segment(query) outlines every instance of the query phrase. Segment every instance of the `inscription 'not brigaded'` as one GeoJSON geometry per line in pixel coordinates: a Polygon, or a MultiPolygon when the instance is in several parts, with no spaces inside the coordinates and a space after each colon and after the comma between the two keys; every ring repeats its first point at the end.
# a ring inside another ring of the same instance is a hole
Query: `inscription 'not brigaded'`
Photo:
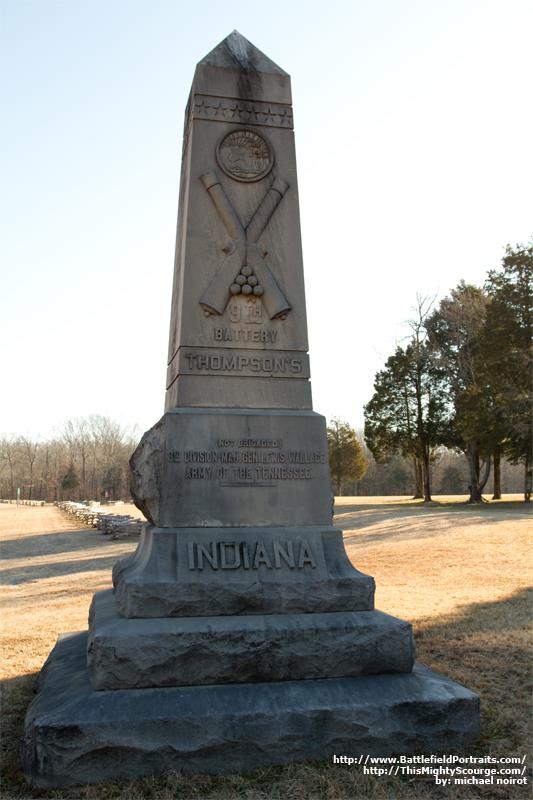
{"type": "Polygon", "coordinates": [[[256,570],[262,567],[269,569],[280,569],[284,568],[293,569],[316,568],[316,562],[311,548],[307,540],[303,539],[295,542],[289,540],[284,542],[276,541],[268,543],[261,541],[250,543],[244,541],[236,542],[215,541],[204,544],[189,541],[187,548],[189,570],[202,570],[206,567],[215,570],[256,570]]]}

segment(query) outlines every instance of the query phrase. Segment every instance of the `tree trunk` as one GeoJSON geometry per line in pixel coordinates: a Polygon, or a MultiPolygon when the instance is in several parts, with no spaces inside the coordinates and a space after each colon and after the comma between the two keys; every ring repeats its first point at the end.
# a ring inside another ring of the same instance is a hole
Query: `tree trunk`
{"type": "Polygon", "coordinates": [[[14,477],[13,465],[12,464],[11,460],[9,461],[10,473],[10,478],[11,498],[9,499],[15,499],[14,477]]]}
{"type": "Polygon", "coordinates": [[[49,499],[49,484],[48,480],[49,458],[49,451],[47,446],[46,451],[45,468],[44,477],[45,496],[45,500],[48,501],[49,499]]]}
{"type": "Polygon", "coordinates": [[[81,495],[80,500],[87,500],[86,478],[86,455],[85,448],[82,448],[81,457],[81,474],[80,491],[81,495]]]}
{"type": "Polygon", "coordinates": [[[490,475],[491,465],[491,458],[489,455],[483,465],[483,469],[480,472],[480,477],[479,481],[480,491],[482,492],[488,480],[490,475]]]}
{"type": "Polygon", "coordinates": [[[422,466],[420,460],[414,456],[413,458],[414,480],[415,484],[415,488],[414,492],[413,499],[420,499],[424,498],[423,485],[422,466]]]}
{"type": "MultiPolygon", "coordinates": [[[[482,489],[488,478],[488,473],[484,482],[481,481],[481,475],[479,451],[477,443],[473,443],[467,446],[466,454],[468,459],[470,472],[469,496],[468,503],[475,504],[484,502],[482,494],[482,489]]],[[[490,470],[490,461],[489,468],[490,470]]]]}
{"type": "Polygon", "coordinates": [[[499,444],[495,446],[493,454],[493,463],[494,491],[492,499],[495,500],[501,500],[501,450],[499,444]]]}
{"type": "Polygon", "coordinates": [[[422,452],[421,466],[422,470],[423,488],[423,496],[424,502],[431,502],[430,467],[429,449],[424,424],[424,417],[422,399],[422,376],[421,365],[417,349],[416,374],[416,381],[415,385],[417,409],[417,416],[416,425],[418,444],[422,452]]]}
{"type": "Polygon", "coordinates": [[[531,502],[531,496],[533,488],[533,468],[531,456],[528,452],[525,462],[524,485],[524,502],[531,502]]]}
{"type": "Polygon", "coordinates": [[[481,469],[479,451],[477,444],[470,444],[467,450],[467,454],[470,470],[469,498],[467,502],[475,504],[485,502],[482,493],[490,474],[491,460],[489,456],[483,465],[483,470],[481,469]]]}
{"type": "Polygon", "coordinates": [[[431,497],[431,487],[430,464],[430,459],[428,449],[424,446],[423,461],[422,467],[423,469],[423,490],[424,502],[430,502],[432,498],[431,497]]]}

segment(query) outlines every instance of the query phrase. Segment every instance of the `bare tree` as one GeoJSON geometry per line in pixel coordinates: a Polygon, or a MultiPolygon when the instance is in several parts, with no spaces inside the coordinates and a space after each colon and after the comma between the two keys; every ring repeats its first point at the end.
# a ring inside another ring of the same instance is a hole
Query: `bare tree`
{"type": "Polygon", "coordinates": [[[20,439],[21,448],[28,465],[28,498],[29,500],[33,499],[34,473],[34,466],[40,444],[36,441],[32,441],[28,438],[23,436],[20,439]]]}
{"type": "Polygon", "coordinates": [[[0,496],[15,499],[17,486],[22,488],[24,498],[54,501],[61,499],[129,499],[129,469],[128,462],[137,440],[117,422],[105,416],[94,416],[86,418],[73,418],[65,421],[57,436],[45,442],[40,443],[27,437],[4,436],[0,438],[0,496]]]}
{"type": "Polygon", "coordinates": [[[3,436],[0,440],[0,459],[8,465],[8,467],[10,478],[10,499],[15,499],[15,470],[18,465],[20,454],[19,442],[13,436],[3,436]]]}

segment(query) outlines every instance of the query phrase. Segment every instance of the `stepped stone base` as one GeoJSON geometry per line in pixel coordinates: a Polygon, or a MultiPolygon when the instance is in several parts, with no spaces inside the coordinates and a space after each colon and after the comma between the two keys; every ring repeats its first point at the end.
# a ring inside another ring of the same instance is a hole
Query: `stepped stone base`
{"type": "Polygon", "coordinates": [[[90,686],[86,664],[87,634],[74,634],[60,638],[41,672],[40,692],[27,713],[23,752],[25,777],[35,786],[44,788],[101,781],[126,779],[173,770],[213,773],[248,770],[262,764],[279,764],[293,760],[325,759],[334,754],[368,754],[379,755],[408,752],[445,750],[466,745],[479,734],[479,696],[446,678],[417,665],[412,673],[330,679],[95,692],[90,686]]]}
{"type": "Polygon", "coordinates": [[[119,615],[112,590],[95,593],[91,607],[87,659],[91,683],[98,690],[172,686],[329,678],[393,672],[410,672],[413,666],[415,649],[410,624],[378,611],[345,612],[310,614],[193,617],[153,619],[125,619],[119,615]]]}
{"type": "Polygon", "coordinates": [[[114,564],[113,574],[118,610],[122,616],[132,618],[306,613],[373,610],[375,583],[373,578],[356,570],[347,557],[341,531],[330,526],[225,527],[203,528],[161,528],[145,525],[136,553],[114,564]]]}

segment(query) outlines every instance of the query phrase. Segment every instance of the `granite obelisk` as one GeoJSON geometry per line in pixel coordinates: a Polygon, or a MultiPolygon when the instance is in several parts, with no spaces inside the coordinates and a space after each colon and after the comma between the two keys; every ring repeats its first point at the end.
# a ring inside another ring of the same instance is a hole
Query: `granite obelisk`
{"type": "Polygon", "coordinates": [[[219,772],[302,758],[324,758],[334,752],[387,754],[462,745],[477,735],[479,699],[468,690],[415,664],[411,625],[374,609],[374,580],[353,568],[345,553],[341,531],[333,527],[325,419],[312,411],[290,76],[235,31],[197,65],[185,121],[164,417],[144,435],[131,460],[132,495],[148,521],[135,554],[114,566],[114,589],[96,593],[91,607],[88,632],[60,638],[43,669],[40,692],[27,714],[24,751],[25,772],[32,784],[43,787],[137,776],[169,770],[219,772]]]}

